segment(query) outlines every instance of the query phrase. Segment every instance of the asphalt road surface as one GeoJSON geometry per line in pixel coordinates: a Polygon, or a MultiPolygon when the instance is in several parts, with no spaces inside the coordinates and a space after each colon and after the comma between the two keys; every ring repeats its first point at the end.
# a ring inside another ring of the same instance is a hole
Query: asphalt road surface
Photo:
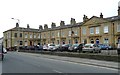
{"type": "Polygon", "coordinates": [[[51,59],[40,56],[36,55],[38,56],[33,55],[29,53],[12,52],[11,52],[8,52],[5,56],[5,58],[3,62],[2,63],[2,73],[118,73],[118,70],[116,69],[109,68],[91,65],[84,64],[71,62],[67,61],[58,60],[54,59],[51,59]]]}

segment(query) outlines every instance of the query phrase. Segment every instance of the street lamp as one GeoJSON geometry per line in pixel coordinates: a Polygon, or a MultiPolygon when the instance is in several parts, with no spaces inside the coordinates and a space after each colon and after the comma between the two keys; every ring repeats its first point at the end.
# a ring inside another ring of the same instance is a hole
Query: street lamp
{"type": "MultiPolygon", "coordinates": [[[[15,18],[12,18],[10,19],[17,20],[18,25],[20,22],[20,20],[15,18]]],[[[17,51],[19,51],[19,42],[20,44],[19,38],[18,39],[17,43],[18,41],[18,46],[17,51]]],[[[20,33],[19,26],[18,29],[18,36],[19,37],[20,33]]]]}
{"type": "Polygon", "coordinates": [[[19,21],[17,22],[19,25],[20,21],[20,20],[15,18],[11,18],[11,19],[19,21]]]}

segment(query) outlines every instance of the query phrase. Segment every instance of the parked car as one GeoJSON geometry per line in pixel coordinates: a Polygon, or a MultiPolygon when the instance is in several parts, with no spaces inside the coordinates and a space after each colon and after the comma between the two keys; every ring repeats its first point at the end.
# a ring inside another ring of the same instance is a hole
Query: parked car
{"type": "Polygon", "coordinates": [[[117,50],[118,55],[120,55],[120,43],[118,43],[117,50]]]}
{"type": "Polygon", "coordinates": [[[48,50],[48,45],[43,45],[43,50],[46,51],[48,50]]]}
{"type": "Polygon", "coordinates": [[[112,46],[105,44],[98,44],[98,46],[99,46],[101,50],[108,50],[113,49],[112,46]]]}
{"type": "Polygon", "coordinates": [[[54,46],[56,46],[56,51],[60,51],[60,46],[62,45],[59,44],[54,46]]]}
{"type": "Polygon", "coordinates": [[[80,43],[75,50],[77,51],[77,49],[80,53],[82,51],[84,44],[85,43],[80,43]]]}
{"type": "Polygon", "coordinates": [[[27,50],[35,50],[35,47],[33,46],[27,46],[27,50]]]}
{"type": "Polygon", "coordinates": [[[98,45],[96,44],[85,44],[83,47],[82,52],[99,52],[100,54],[101,51],[98,45]]]}
{"type": "Polygon", "coordinates": [[[59,50],[62,51],[68,51],[68,49],[71,45],[72,47],[72,44],[64,44],[62,45],[61,45],[59,50]]]}
{"type": "Polygon", "coordinates": [[[73,52],[73,51],[77,51],[77,46],[78,48],[79,44],[73,44],[73,45],[68,47],[68,51],[73,52]]]}
{"type": "Polygon", "coordinates": [[[7,51],[6,48],[3,48],[3,51],[6,55],[7,51]]]}
{"type": "Polygon", "coordinates": [[[56,51],[57,49],[58,48],[54,45],[56,44],[48,44],[48,50],[51,51],[56,51]]]}
{"type": "Polygon", "coordinates": [[[4,59],[4,55],[3,48],[2,44],[0,44],[0,60],[3,60],[4,59]]]}
{"type": "Polygon", "coordinates": [[[37,45],[33,47],[35,48],[33,49],[38,50],[43,50],[43,46],[41,45],[37,45]]]}
{"type": "Polygon", "coordinates": [[[68,50],[70,51],[77,52],[77,51],[81,52],[84,45],[83,43],[79,44],[74,44],[71,46],[69,46],[68,50]]]}

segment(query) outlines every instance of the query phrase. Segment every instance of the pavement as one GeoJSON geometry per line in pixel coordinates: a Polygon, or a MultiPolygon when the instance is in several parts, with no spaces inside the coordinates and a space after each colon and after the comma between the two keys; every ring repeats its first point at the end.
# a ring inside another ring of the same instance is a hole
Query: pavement
{"type": "Polygon", "coordinates": [[[29,53],[32,55],[38,57],[42,57],[52,59],[59,60],[72,62],[84,64],[98,66],[105,67],[109,68],[120,69],[119,65],[120,63],[116,62],[106,61],[97,60],[91,59],[82,58],[68,57],[61,56],[49,55],[43,54],[39,54],[29,53]]]}

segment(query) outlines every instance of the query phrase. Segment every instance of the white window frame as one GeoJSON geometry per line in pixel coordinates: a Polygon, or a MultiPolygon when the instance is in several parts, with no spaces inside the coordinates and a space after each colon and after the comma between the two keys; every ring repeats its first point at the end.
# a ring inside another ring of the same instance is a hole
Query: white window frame
{"type": "Polygon", "coordinates": [[[100,33],[99,28],[100,27],[96,27],[96,34],[99,34],[100,33]]]}
{"type": "Polygon", "coordinates": [[[29,35],[25,34],[25,38],[27,38],[27,36],[29,35]]]}
{"type": "Polygon", "coordinates": [[[62,30],[62,35],[64,38],[64,32],[62,30]]]}
{"type": "Polygon", "coordinates": [[[117,27],[117,32],[120,32],[120,24],[118,24],[117,27]]]}
{"type": "Polygon", "coordinates": [[[30,34],[30,38],[32,38],[32,34],[30,34]]]}
{"type": "Polygon", "coordinates": [[[17,46],[17,41],[15,41],[14,44],[14,46],[17,46]]]}
{"type": "Polygon", "coordinates": [[[34,34],[34,38],[36,38],[36,34],[34,34]]]}
{"type": "Polygon", "coordinates": [[[71,36],[71,31],[69,31],[69,36],[71,36]]]}
{"type": "Polygon", "coordinates": [[[92,26],[90,29],[90,34],[94,34],[94,28],[92,26]]]}
{"type": "Polygon", "coordinates": [[[40,34],[38,34],[38,38],[40,38],[40,34]]]}
{"type": "Polygon", "coordinates": [[[60,33],[58,31],[57,35],[58,33],[58,37],[60,37],[60,33]]]}
{"type": "Polygon", "coordinates": [[[52,34],[52,38],[56,37],[55,36],[53,31],[52,34]]]}
{"type": "Polygon", "coordinates": [[[77,36],[78,35],[78,31],[76,29],[75,31],[75,35],[77,36]]]}
{"type": "Polygon", "coordinates": [[[104,33],[108,33],[108,26],[104,26],[104,33]]]}
{"type": "Polygon", "coordinates": [[[82,29],[82,34],[84,34],[85,36],[86,32],[86,28],[84,26],[82,29]]]}
{"type": "Polygon", "coordinates": [[[25,46],[28,46],[28,44],[26,40],[25,42],[25,46]]]}

